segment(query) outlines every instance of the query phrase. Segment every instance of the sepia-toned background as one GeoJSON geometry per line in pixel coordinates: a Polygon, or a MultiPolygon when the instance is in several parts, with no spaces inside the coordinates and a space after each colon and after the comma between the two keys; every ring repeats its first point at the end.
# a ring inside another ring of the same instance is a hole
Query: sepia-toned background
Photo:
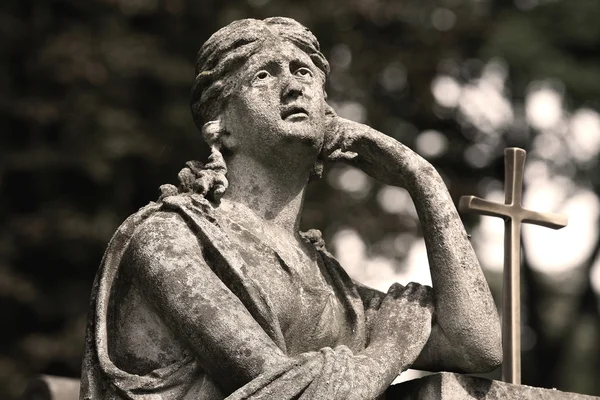
{"type": "MultiPolygon", "coordinates": [[[[187,159],[205,159],[206,150],[191,118],[188,103],[196,52],[212,32],[238,18],[289,15],[313,30],[333,68],[328,87],[329,100],[340,115],[370,125],[413,148],[438,168],[456,201],[461,195],[470,194],[503,201],[503,148],[516,145],[529,151],[525,177],[525,206],[569,214],[569,226],[559,232],[536,227],[524,230],[523,285],[523,380],[525,384],[600,395],[600,238],[598,230],[600,183],[600,0],[315,0],[307,1],[249,0],[3,0],[0,11],[0,399],[17,399],[31,375],[42,373],[78,377],[89,292],[106,243],[124,218],[158,196],[158,186],[176,182],[176,175],[187,159]]],[[[303,228],[321,228],[330,247],[353,277],[385,291],[392,281],[431,282],[415,210],[406,191],[375,182],[356,169],[337,164],[329,167],[321,180],[311,185],[303,217],[303,228]]],[[[464,215],[468,230],[498,302],[502,267],[503,221],[464,215]]]]}

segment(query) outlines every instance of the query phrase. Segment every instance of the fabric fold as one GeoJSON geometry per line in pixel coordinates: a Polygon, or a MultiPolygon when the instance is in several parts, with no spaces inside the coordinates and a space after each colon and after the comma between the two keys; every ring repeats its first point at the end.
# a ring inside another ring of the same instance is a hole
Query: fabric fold
{"type": "MultiPolygon", "coordinates": [[[[178,194],[161,198],[158,203],[150,203],[128,218],[117,230],[110,242],[101,263],[93,288],[86,337],[80,398],[85,400],[112,399],[146,400],[155,399],[187,399],[189,394],[195,398],[203,392],[201,386],[207,379],[194,356],[190,355],[172,364],[141,375],[130,373],[116,366],[110,358],[108,348],[107,322],[111,290],[115,280],[124,254],[138,227],[155,213],[161,211],[176,212],[185,220],[209,254],[220,261],[208,264],[234,295],[238,297],[253,317],[281,350],[286,353],[286,344],[272,304],[264,289],[247,276],[247,266],[217,222],[212,204],[201,196],[193,194],[178,194]]],[[[349,388],[347,382],[354,369],[351,360],[353,352],[363,350],[366,344],[366,332],[362,302],[353,282],[333,257],[318,243],[318,239],[313,241],[332,279],[335,290],[339,293],[348,310],[353,333],[351,341],[347,346],[339,346],[301,354],[273,370],[263,373],[229,396],[227,400],[248,399],[279,399],[345,398],[349,388]]],[[[215,393],[214,385],[207,385],[207,392],[215,393]]]]}

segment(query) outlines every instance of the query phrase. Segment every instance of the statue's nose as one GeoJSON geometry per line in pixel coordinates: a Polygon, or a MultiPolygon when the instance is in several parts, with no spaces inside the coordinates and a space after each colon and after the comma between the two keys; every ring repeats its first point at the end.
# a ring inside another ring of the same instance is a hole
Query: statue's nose
{"type": "Polygon", "coordinates": [[[293,98],[299,97],[303,94],[304,88],[303,84],[296,79],[292,74],[287,74],[282,86],[282,94],[281,92],[282,99],[293,98]]]}

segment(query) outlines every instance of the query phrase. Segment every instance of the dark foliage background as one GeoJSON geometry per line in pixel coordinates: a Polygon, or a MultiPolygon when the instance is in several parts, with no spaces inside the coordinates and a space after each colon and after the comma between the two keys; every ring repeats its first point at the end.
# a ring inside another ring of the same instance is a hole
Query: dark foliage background
{"type": "MultiPolygon", "coordinates": [[[[254,0],[232,2],[201,0],[4,0],[0,5],[0,367],[0,398],[16,398],[36,372],[78,377],[89,291],[104,248],[113,231],[126,216],[157,197],[159,184],[176,181],[176,174],[187,159],[204,159],[206,151],[189,113],[188,102],[196,52],[208,35],[236,18],[280,15],[294,17],[314,31],[333,67],[328,96],[341,114],[364,121],[418,150],[424,131],[434,130],[437,144],[443,135],[445,147],[430,160],[444,175],[456,200],[461,194],[486,194],[484,182],[502,181],[504,146],[523,146],[555,173],[598,195],[600,190],[596,152],[584,162],[569,152],[560,163],[536,150],[536,140],[548,131],[525,118],[526,98],[534,81],[545,80],[561,96],[565,113],[584,107],[597,113],[600,107],[600,3],[596,0],[372,0],[330,1],[254,0]],[[511,117],[499,122],[468,110],[494,110],[503,105],[483,96],[468,103],[452,102],[452,90],[474,84],[492,68],[508,76],[498,89],[512,111],[511,117]],[[454,86],[433,85],[439,77],[451,77],[454,86]]],[[[575,289],[565,293],[558,281],[533,270],[526,256],[524,270],[524,322],[537,340],[524,353],[523,383],[600,395],[600,325],[597,295],[589,278],[600,247],[599,241],[577,268],[575,289]]],[[[385,241],[393,231],[419,237],[414,217],[388,212],[377,201],[381,187],[370,180],[359,194],[335,183],[345,167],[335,167],[313,185],[306,203],[303,227],[318,227],[331,240],[342,229],[353,228],[367,244],[370,255],[381,254],[397,261],[400,270],[407,255],[390,250],[385,241]]],[[[499,294],[498,275],[489,273],[494,292],[499,294]]],[[[465,221],[471,230],[480,220],[468,217],[465,221]]]]}

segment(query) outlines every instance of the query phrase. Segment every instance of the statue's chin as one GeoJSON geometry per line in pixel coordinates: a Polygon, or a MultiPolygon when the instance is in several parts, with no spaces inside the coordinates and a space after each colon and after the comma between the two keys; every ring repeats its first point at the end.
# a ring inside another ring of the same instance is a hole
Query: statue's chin
{"type": "Polygon", "coordinates": [[[289,149],[290,152],[299,152],[298,156],[302,155],[304,156],[309,154],[312,156],[317,157],[323,145],[323,138],[311,131],[312,132],[297,132],[292,135],[287,135],[284,139],[285,146],[289,149]]]}
{"type": "Polygon", "coordinates": [[[286,121],[287,129],[285,129],[284,141],[286,144],[299,143],[303,145],[303,147],[307,147],[314,150],[315,154],[318,154],[323,145],[324,139],[322,130],[309,123],[305,120],[291,121],[286,121]]]}

